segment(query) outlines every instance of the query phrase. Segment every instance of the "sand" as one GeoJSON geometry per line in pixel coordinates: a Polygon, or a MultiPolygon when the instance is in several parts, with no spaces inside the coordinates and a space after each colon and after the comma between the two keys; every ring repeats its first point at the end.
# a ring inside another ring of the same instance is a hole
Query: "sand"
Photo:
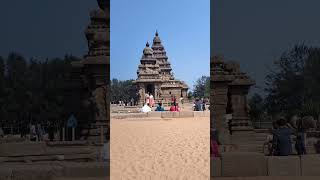
{"type": "Polygon", "coordinates": [[[112,180],[171,180],[206,180],[210,179],[209,136],[209,117],[197,118],[158,119],[111,119],[110,164],[111,162],[110,176],[112,180]]]}

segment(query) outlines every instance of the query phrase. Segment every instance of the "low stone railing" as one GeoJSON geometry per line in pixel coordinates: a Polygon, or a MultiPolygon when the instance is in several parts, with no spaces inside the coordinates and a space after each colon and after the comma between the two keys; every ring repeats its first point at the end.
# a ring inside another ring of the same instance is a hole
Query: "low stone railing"
{"type": "Polygon", "coordinates": [[[211,158],[211,177],[242,177],[265,176],[320,176],[320,155],[318,154],[313,155],[293,156],[265,156],[259,153],[226,153],[217,158],[211,158]]]}
{"type": "Polygon", "coordinates": [[[61,146],[51,144],[49,145],[43,142],[25,142],[23,143],[10,143],[0,144],[0,167],[4,163],[11,163],[15,162],[20,163],[41,162],[48,161],[81,161],[85,162],[92,161],[97,161],[97,154],[95,148],[88,146],[84,144],[76,144],[65,146],[61,145],[61,146]]]}
{"type": "Polygon", "coordinates": [[[58,162],[52,162],[50,163],[43,163],[17,164],[13,164],[1,165],[0,174],[0,180],[41,180],[45,179],[48,180],[52,180],[62,178],[72,178],[76,179],[87,178],[99,178],[107,179],[110,175],[110,163],[94,162],[87,162],[83,163],[71,162],[66,162],[62,163],[58,162]]]}
{"type": "Polygon", "coordinates": [[[135,118],[175,118],[180,118],[205,117],[210,117],[210,111],[184,111],[180,112],[164,111],[160,112],[154,111],[150,111],[152,112],[144,113],[139,113],[123,114],[119,114],[113,115],[112,114],[111,119],[118,119],[135,118]]]}

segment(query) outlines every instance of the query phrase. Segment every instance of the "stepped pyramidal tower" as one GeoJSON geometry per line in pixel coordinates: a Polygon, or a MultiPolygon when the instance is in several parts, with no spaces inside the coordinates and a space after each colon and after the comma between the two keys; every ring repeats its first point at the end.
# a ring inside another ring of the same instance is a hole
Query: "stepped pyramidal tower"
{"type": "Polygon", "coordinates": [[[180,98],[181,97],[186,98],[187,96],[188,87],[185,82],[175,79],[174,74],[173,76],[171,65],[169,61],[164,47],[157,31],[153,40],[152,48],[147,41],[145,49],[144,47],[143,54],[140,60],[140,65],[138,66],[137,75],[138,76],[135,82],[138,88],[139,98],[139,104],[142,105],[145,101],[145,95],[149,93],[153,95],[157,103],[158,101],[165,102],[170,102],[172,97],[180,98]]]}
{"type": "Polygon", "coordinates": [[[73,93],[72,95],[83,100],[82,109],[88,113],[84,116],[79,115],[76,119],[80,119],[81,137],[93,142],[101,142],[101,134],[105,137],[105,141],[109,141],[109,95],[108,97],[109,91],[110,79],[109,75],[110,69],[110,22],[110,0],[97,0],[99,6],[100,7],[90,12],[90,24],[86,27],[85,33],[88,45],[88,52],[81,61],[76,61],[72,63],[73,70],[72,73],[73,93]]]}

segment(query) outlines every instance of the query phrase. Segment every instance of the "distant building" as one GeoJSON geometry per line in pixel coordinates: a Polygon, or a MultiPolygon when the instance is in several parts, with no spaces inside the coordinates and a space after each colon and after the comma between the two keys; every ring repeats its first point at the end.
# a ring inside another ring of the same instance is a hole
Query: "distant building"
{"type": "Polygon", "coordinates": [[[160,101],[165,102],[170,102],[172,97],[175,96],[178,100],[180,97],[187,98],[188,87],[185,82],[175,79],[172,71],[171,65],[166,54],[166,52],[162,44],[157,31],[153,39],[153,43],[150,49],[148,41],[143,51],[143,54],[138,67],[137,74],[137,79],[135,82],[138,88],[139,98],[139,105],[142,105],[145,101],[145,95],[149,93],[153,95],[156,102],[160,101]]]}

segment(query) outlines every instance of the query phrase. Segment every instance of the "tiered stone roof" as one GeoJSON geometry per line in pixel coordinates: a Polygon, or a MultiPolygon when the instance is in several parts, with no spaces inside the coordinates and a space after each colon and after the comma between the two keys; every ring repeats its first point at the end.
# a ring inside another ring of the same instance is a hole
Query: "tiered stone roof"
{"type": "Polygon", "coordinates": [[[155,36],[153,39],[153,43],[151,48],[148,46],[150,46],[148,42],[146,43],[146,47],[144,48],[142,58],[141,56],[140,63],[141,63],[138,67],[137,73],[138,77],[136,81],[134,82],[163,82],[161,86],[162,87],[179,87],[184,89],[188,89],[188,87],[185,82],[181,81],[175,79],[174,76],[171,71],[172,71],[171,65],[166,54],[165,48],[162,44],[161,40],[157,31],[156,30],[155,36]]]}

